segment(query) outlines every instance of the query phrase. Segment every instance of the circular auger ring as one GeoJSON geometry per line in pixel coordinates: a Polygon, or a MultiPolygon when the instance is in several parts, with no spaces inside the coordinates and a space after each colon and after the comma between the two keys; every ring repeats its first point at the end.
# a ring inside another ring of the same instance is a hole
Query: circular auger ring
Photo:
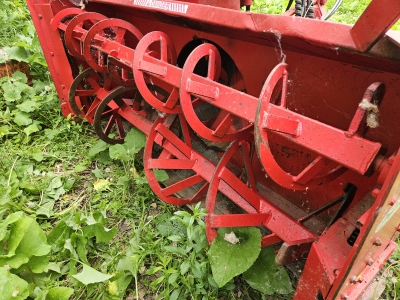
{"type": "Polygon", "coordinates": [[[88,97],[95,97],[98,90],[102,88],[101,83],[100,84],[101,79],[95,71],[94,69],[88,68],[78,75],[73,81],[69,90],[68,98],[68,102],[71,108],[75,115],[79,117],[84,118],[91,105],[91,101],[88,97]],[[90,88],[86,89],[82,86],[85,84],[90,84],[90,88]],[[87,81],[86,83],[83,81],[87,81]]]}
{"type": "MultiPolygon", "coordinates": [[[[186,123],[183,114],[178,115],[170,115],[167,117],[161,117],[156,120],[151,130],[147,139],[143,157],[145,174],[149,184],[155,194],[163,201],[169,204],[176,205],[185,205],[198,202],[204,200],[209,183],[193,170],[192,167],[196,162],[196,160],[187,155],[192,152],[190,137],[188,130],[179,131],[180,126],[176,127],[173,125],[186,123]],[[159,182],[155,173],[157,170],[166,171],[168,175],[173,174],[177,175],[168,179],[168,183],[164,179],[163,184],[159,182]],[[195,189],[194,193],[184,193],[189,189],[195,189]]],[[[185,128],[187,129],[187,124],[184,124],[185,128]]]]}
{"type": "Polygon", "coordinates": [[[217,165],[212,176],[207,194],[206,203],[207,215],[205,221],[207,238],[210,244],[217,235],[217,229],[223,227],[232,227],[255,226],[262,225],[271,217],[267,214],[260,212],[261,204],[261,199],[258,195],[256,175],[252,161],[254,151],[253,138],[252,134],[248,134],[243,139],[239,139],[231,143],[217,165]],[[235,206],[238,213],[229,212],[229,216],[216,214],[216,209],[224,211],[225,207],[220,207],[218,199],[221,200],[221,196],[229,200],[230,202],[224,200],[220,202],[231,209],[235,206]],[[234,158],[242,157],[243,161],[243,165],[238,165],[237,158],[233,164],[232,159],[234,158]],[[231,168],[236,170],[237,174],[233,173],[231,168]]]}
{"type": "Polygon", "coordinates": [[[84,60],[84,57],[81,52],[81,46],[87,32],[86,26],[92,27],[98,21],[106,19],[107,17],[101,14],[93,12],[85,12],[78,15],[71,20],[66,27],[64,37],[66,46],[71,55],[81,60],[84,60]],[[73,34],[74,30],[78,27],[84,32],[79,39],[80,40],[76,39],[73,34]]]}
{"type": "MultiPolygon", "coordinates": [[[[55,31],[58,29],[60,29],[61,23],[62,23],[67,19],[69,20],[74,17],[85,12],[78,8],[68,8],[60,11],[54,16],[50,23],[51,27],[52,30],[55,31]]],[[[67,25],[66,23],[65,26],[67,25]]]]}
{"type": "Polygon", "coordinates": [[[202,137],[210,141],[217,142],[228,142],[238,139],[252,131],[253,125],[247,121],[233,115],[222,109],[211,126],[211,128],[201,121],[195,110],[195,103],[200,101],[213,105],[213,99],[209,100],[211,96],[200,95],[190,91],[188,87],[196,84],[200,86],[206,85],[200,92],[208,93],[214,86],[220,77],[221,71],[221,57],[217,47],[209,43],[205,43],[195,48],[188,57],[182,70],[180,89],[180,101],[182,109],[189,124],[194,131],[202,137]],[[192,78],[196,66],[203,57],[208,57],[208,74],[206,79],[201,80],[202,82],[198,83],[192,78]],[[234,124],[242,124],[242,128],[236,128],[234,124]]]}
{"type": "Polygon", "coordinates": [[[100,103],[97,107],[94,117],[94,128],[96,133],[100,139],[109,144],[121,144],[124,142],[125,134],[125,130],[122,118],[119,114],[118,111],[126,105],[121,97],[121,94],[136,89],[133,87],[124,87],[120,86],[109,92],[109,93],[100,103]],[[114,138],[108,136],[114,126],[116,127],[116,131],[118,135],[114,138]],[[107,124],[105,129],[103,130],[102,124],[105,116],[108,119],[107,124]],[[114,101],[114,104],[111,108],[110,103],[112,101],[114,101]]]}
{"type": "MultiPolygon", "coordinates": [[[[102,52],[101,50],[92,47],[96,35],[102,35],[106,39],[111,40],[115,43],[120,44],[124,44],[124,39],[127,32],[131,33],[136,39],[138,41],[143,37],[142,33],[134,26],[130,23],[120,19],[106,19],[99,22],[93,25],[87,33],[83,45],[83,55],[86,61],[91,67],[97,71],[104,73],[108,72],[106,64],[107,59],[106,57],[109,53],[102,52]],[[113,32],[113,34],[103,32],[106,28],[113,32]]],[[[118,56],[118,50],[112,50],[114,56],[118,56]]]]}
{"type": "MultiPolygon", "coordinates": [[[[151,117],[154,110],[145,103],[141,94],[137,91],[136,87],[117,87],[101,100],[100,104],[97,106],[94,118],[94,129],[99,138],[105,142],[111,144],[124,143],[125,134],[129,129],[129,118],[126,117],[128,113],[131,118],[134,113],[143,118],[151,117]],[[117,134],[115,138],[109,136],[109,135],[113,128],[117,129],[112,132],[117,134]],[[103,129],[104,119],[108,120],[105,127],[103,129]],[[126,100],[124,96],[128,98],[126,100]]],[[[157,86],[155,86],[150,88],[160,96],[167,97],[166,91],[157,86]]]]}
{"type": "Polygon", "coordinates": [[[148,88],[149,83],[150,83],[157,78],[159,82],[163,80],[161,79],[168,74],[158,74],[166,71],[166,68],[161,68],[157,65],[146,61],[146,56],[150,57],[172,65],[176,65],[177,58],[176,51],[173,43],[169,36],[160,31],[154,31],[145,35],[139,42],[135,49],[135,53],[133,61],[133,71],[136,84],[138,89],[149,104],[159,111],[170,114],[180,113],[182,111],[180,105],[177,103],[178,99],[178,92],[176,88],[172,88],[171,96],[165,103],[156,97],[152,93],[148,88]],[[151,45],[158,42],[160,43],[160,49],[159,53],[155,52],[150,53],[149,48],[151,45]],[[146,83],[145,74],[148,78],[146,83]]]}
{"type": "Polygon", "coordinates": [[[269,143],[269,130],[263,126],[268,117],[268,108],[271,103],[273,93],[279,82],[282,81],[282,88],[280,106],[286,108],[286,96],[287,64],[281,62],[273,69],[265,82],[260,95],[255,117],[254,136],[258,156],[266,172],[270,178],[280,185],[288,189],[295,190],[307,190],[316,186],[333,180],[346,171],[346,168],[323,157],[319,156],[305,168],[309,173],[302,177],[292,175],[281,168],[276,161],[272,153],[269,143]],[[316,172],[310,171],[313,167],[316,172]]]}

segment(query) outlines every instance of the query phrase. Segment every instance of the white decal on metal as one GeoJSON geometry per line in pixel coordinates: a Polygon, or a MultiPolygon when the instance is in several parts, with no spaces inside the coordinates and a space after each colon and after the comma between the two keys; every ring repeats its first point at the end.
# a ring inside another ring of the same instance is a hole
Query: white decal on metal
{"type": "Polygon", "coordinates": [[[136,5],[148,7],[157,8],[161,9],[175,12],[186,13],[188,8],[187,4],[176,3],[163,1],[153,0],[134,0],[134,4],[136,5]]]}

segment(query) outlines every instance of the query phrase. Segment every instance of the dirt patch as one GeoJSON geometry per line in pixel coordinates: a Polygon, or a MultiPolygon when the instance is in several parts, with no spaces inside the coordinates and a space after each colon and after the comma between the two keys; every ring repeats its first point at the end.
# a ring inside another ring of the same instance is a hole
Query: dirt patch
{"type": "Polygon", "coordinates": [[[32,81],[32,77],[30,74],[30,69],[28,64],[24,62],[20,62],[13,60],[10,61],[5,63],[0,64],[0,77],[10,76],[14,73],[18,71],[22,72],[23,73],[27,75],[28,80],[27,84],[31,85],[32,81]]]}

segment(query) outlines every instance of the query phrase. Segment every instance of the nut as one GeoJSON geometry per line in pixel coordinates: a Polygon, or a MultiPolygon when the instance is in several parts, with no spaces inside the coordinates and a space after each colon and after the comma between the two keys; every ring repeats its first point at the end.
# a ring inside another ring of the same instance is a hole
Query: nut
{"type": "Polygon", "coordinates": [[[398,198],[399,197],[393,196],[391,199],[390,203],[388,204],[391,206],[392,206],[397,202],[398,198]]]}
{"type": "Polygon", "coordinates": [[[380,189],[377,189],[377,188],[373,190],[371,194],[374,198],[376,198],[380,192],[380,189]]]}
{"type": "Polygon", "coordinates": [[[354,274],[350,279],[350,283],[352,283],[352,284],[356,283],[356,277],[354,274]]]}

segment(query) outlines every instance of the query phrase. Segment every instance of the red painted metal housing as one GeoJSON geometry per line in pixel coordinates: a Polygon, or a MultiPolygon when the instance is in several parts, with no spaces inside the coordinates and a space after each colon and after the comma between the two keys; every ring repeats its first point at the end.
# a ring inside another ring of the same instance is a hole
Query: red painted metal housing
{"type": "MultiPolygon", "coordinates": [[[[354,26],[288,15],[267,15],[240,11],[239,7],[251,4],[247,1],[222,1],[88,0],[83,9],[66,0],[27,0],[60,100],[63,114],[87,118],[100,138],[110,143],[122,143],[125,135],[124,123],[130,123],[148,136],[144,157],[145,172],[151,186],[161,200],[177,205],[204,201],[207,208],[207,237],[211,243],[219,227],[264,226],[262,246],[273,245],[277,250],[276,263],[283,265],[306,259],[305,265],[294,296],[295,300],[324,299],[359,299],[395,248],[394,240],[399,226],[400,167],[398,115],[400,111],[400,39],[389,29],[400,16],[400,5],[397,0],[373,1],[354,26]],[[154,174],[159,168],[168,172],[170,179],[160,183],[154,174]],[[224,209],[224,201],[235,210],[224,209]]],[[[319,17],[322,13],[324,1],[318,1],[319,17]]]]}

